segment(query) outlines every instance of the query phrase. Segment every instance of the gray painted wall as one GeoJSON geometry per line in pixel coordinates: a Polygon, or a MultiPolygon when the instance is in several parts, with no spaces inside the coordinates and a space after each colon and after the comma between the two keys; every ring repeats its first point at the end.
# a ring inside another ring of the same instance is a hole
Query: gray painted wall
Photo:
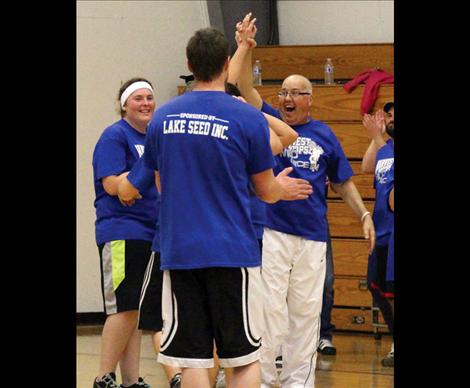
{"type": "Polygon", "coordinates": [[[280,44],[284,45],[307,44],[333,44],[356,43],[394,43],[394,2],[386,0],[375,1],[371,0],[363,1],[302,1],[278,0],[278,13],[280,44]]]}

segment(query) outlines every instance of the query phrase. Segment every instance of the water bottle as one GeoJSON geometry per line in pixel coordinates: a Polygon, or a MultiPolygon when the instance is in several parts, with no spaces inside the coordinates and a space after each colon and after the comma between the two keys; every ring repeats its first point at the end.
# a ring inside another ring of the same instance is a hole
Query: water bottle
{"type": "Polygon", "coordinates": [[[324,67],[324,80],[326,85],[330,85],[334,84],[334,67],[331,58],[327,58],[324,67]]]}
{"type": "Polygon", "coordinates": [[[253,84],[254,86],[258,86],[262,85],[262,69],[260,60],[256,60],[253,67],[253,84]]]}

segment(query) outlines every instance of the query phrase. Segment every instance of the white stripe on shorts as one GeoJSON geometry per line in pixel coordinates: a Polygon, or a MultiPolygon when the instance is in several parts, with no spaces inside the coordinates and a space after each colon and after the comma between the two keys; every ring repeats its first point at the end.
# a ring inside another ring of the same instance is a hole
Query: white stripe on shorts
{"type": "Polygon", "coordinates": [[[258,302],[262,301],[262,298],[257,298],[257,288],[259,288],[261,284],[259,267],[252,268],[241,268],[242,280],[242,303],[243,319],[245,334],[247,339],[251,345],[256,347],[260,346],[261,340],[261,333],[257,332],[256,327],[252,323],[256,323],[257,319],[263,319],[261,314],[257,314],[258,317],[251,316],[257,311],[262,311],[262,305],[252,306],[256,308],[251,308],[250,303],[258,302]],[[258,274],[258,282],[253,278],[256,276],[256,270],[258,274]],[[251,275],[253,281],[249,282],[251,275]]]}
{"type": "Polygon", "coordinates": [[[178,314],[177,301],[175,296],[172,291],[171,284],[170,270],[164,270],[163,276],[162,299],[162,312],[163,324],[162,331],[160,352],[163,352],[171,343],[177,331],[178,325],[178,314]],[[164,303],[165,300],[172,300],[171,307],[170,308],[169,303],[164,303]]]}
{"type": "Polygon", "coordinates": [[[111,242],[106,242],[102,250],[103,281],[103,290],[105,302],[105,306],[106,314],[108,315],[117,313],[117,303],[116,296],[113,284],[113,272],[111,242]]]}
{"type": "Polygon", "coordinates": [[[155,252],[152,252],[150,259],[145,272],[141,292],[139,304],[139,310],[140,310],[142,303],[144,299],[147,288],[150,282],[151,275],[153,267],[154,261],[155,252]]]}
{"type": "Polygon", "coordinates": [[[151,256],[144,275],[143,285],[142,286],[139,304],[139,310],[137,326],[140,322],[140,314],[141,306],[145,297],[146,291],[148,286],[150,282],[151,276],[152,271],[154,262],[155,252],[152,252],[151,256]]]}

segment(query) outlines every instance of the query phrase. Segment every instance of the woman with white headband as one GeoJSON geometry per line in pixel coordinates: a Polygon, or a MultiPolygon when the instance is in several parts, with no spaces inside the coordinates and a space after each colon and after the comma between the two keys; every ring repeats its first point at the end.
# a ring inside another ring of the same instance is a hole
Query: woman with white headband
{"type": "Polygon", "coordinates": [[[151,245],[156,229],[158,192],[154,181],[136,202],[133,206],[126,206],[120,202],[117,196],[117,187],[122,178],[126,176],[144,152],[146,129],[155,109],[154,91],[150,82],[142,78],[133,78],[122,85],[119,92],[120,109],[122,118],[105,129],[97,142],[93,155],[94,182],[96,197],[94,204],[96,208],[95,234],[100,256],[101,280],[104,307],[107,318],[102,332],[101,355],[99,373],[93,384],[93,388],[117,388],[122,387],[151,388],[139,375],[141,331],[137,328],[140,297],[145,272],[151,256],[151,245]],[[123,385],[116,384],[116,371],[119,362],[123,385]]]}

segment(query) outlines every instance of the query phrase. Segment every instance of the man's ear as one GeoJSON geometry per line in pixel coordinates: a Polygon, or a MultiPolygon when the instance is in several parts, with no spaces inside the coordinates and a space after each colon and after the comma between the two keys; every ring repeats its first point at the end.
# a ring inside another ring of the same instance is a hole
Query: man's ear
{"type": "Polygon", "coordinates": [[[193,73],[192,65],[191,64],[189,60],[187,60],[187,67],[190,72],[193,73]]]}

